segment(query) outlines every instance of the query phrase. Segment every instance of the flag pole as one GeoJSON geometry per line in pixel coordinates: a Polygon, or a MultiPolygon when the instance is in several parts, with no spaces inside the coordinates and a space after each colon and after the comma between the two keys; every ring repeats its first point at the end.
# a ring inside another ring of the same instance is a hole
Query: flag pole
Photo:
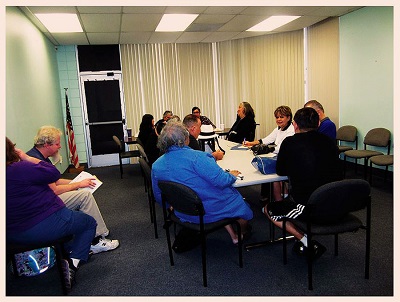
{"type": "Polygon", "coordinates": [[[69,170],[69,172],[73,172],[77,173],[83,170],[83,166],[80,166],[79,161],[78,154],[75,141],[74,133],[71,116],[68,98],[68,88],[64,88],[65,92],[66,106],[66,134],[68,138],[68,144],[70,163],[72,167],[69,170]]]}

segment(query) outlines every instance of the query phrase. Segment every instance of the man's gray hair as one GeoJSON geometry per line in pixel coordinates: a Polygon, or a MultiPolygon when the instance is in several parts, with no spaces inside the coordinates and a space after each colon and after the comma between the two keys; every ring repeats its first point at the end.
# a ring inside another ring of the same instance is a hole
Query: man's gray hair
{"type": "Polygon", "coordinates": [[[53,126],[45,125],[47,126],[43,126],[39,129],[37,134],[34,139],[34,143],[35,147],[42,147],[47,144],[52,145],[53,145],[58,138],[62,136],[62,131],[59,129],[53,126]]]}
{"type": "Polygon", "coordinates": [[[185,126],[181,122],[177,122],[171,121],[166,124],[162,130],[158,138],[157,145],[161,152],[165,152],[172,146],[184,147],[186,141],[189,137],[189,133],[185,126]]]}

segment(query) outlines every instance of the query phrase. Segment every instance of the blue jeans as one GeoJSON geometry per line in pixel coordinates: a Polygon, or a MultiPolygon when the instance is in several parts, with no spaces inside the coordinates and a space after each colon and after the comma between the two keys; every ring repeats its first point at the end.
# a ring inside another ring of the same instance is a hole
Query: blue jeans
{"type": "Polygon", "coordinates": [[[82,260],[83,261],[87,261],[90,249],[91,243],[95,235],[97,223],[93,217],[79,211],[73,211],[66,208],[62,208],[31,228],[25,231],[11,235],[7,233],[7,240],[18,243],[34,243],[54,240],[69,235],[74,235],[73,239],[65,245],[66,251],[71,252],[70,257],[82,260]]]}

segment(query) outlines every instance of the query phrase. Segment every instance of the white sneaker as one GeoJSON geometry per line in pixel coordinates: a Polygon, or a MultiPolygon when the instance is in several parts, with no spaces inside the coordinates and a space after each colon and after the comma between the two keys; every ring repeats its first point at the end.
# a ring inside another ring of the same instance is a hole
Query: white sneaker
{"type": "Polygon", "coordinates": [[[93,254],[95,254],[99,253],[116,249],[119,245],[119,241],[117,240],[111,240],[106,238],[100,237],[99,242],[95,245],[91,245],[91,247],[90,249],[93,254]]]}

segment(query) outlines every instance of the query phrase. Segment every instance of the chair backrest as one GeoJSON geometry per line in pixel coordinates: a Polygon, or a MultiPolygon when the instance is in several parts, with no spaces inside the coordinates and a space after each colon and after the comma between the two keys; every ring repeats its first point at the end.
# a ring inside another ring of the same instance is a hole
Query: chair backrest
{"type": "Polygon", "coordinates": [[[384,128],[376,128],[369,130],[364,139],[364,145],[368,145],[381,147],[385,147],[390,145],[390,141],[391,134],[389,130],[384,128]]]}
{"type": "Polygon", "coordinates": [[[347,214],[351,212],[363,209],[367,206],[368,201],[370,198],[370,186],[367,181],[360,179],[346,179],[344,180],[332,182],[324,185],[315,190],[310,197],[306,206],[311,216],[312,221],[319,223],[329,223],[334,222],[342,218],[347,214]]]}
{"type": "Polygon", "coordinates": [[[341,127],[337,130],[336,137],[336,139],[341,141],[354,142],[357,140],[357,128],[354,126],[350,125],[346,125],[341,127]]]}
{"type": "Polygon", "coordinates": [[[146,180],[149,184],[151,187],[151,169],[148,163],[145,159],[140,157],[139,159],[139,163],[141,167],[144,174],[144,176],[146,180]]]}
{"type": "Polygon", "coordinates": [[[123,151],[123,147],[121,141],[117,136],[113,135],[113,139],[116,144],[117,144],[119,151],[119,152],[123,151]]]}
{"type": "Polygon", "coordinates": [[[201,200],[196,193],[190,188],[182,184],[170,181],[159,181],[158,186],[161,191],[162,197],[163,205],[168,204],[172,206],[175,210],[181,213],[193,216],[204,216],[204,208],[201,200]]]}
{"type": "Polygon", "coordinates": [[[136,146],[138,149],[140,153],[140,156],[145,159],[146,162],[149,163],[148,157],[147,156],[142,145],[138,144],[136,144],[136,146]]]}

